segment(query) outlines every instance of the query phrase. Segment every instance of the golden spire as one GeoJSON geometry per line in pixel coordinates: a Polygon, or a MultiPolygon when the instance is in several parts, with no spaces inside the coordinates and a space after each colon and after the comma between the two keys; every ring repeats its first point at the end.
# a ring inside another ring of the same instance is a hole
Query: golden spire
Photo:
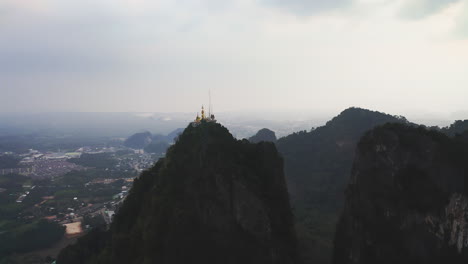
{"type": "Polygon", "coordinates": [[[202,106],[201,115],[201,119],[204,120],[205,120],[205,113],[203,105],[202,106]]]}

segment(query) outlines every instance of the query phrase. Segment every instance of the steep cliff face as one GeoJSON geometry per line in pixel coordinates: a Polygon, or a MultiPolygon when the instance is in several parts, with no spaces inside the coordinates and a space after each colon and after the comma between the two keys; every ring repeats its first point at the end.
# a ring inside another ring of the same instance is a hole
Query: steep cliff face
{"type": "Polygon", "coordinates": [[[222,125],[211,123],[203,123],[196,127],[188,127],[168,151],[165,159],[161,159],[153,168],[143,173],[136,181],[128,197],[117,214],[109,232],[94,232],[77,244],[62,251],[58,260],[58,264],[87,263],[231,263],[295,263],[295,235],[288,195],[283,172],[283,162],[272,143],[252,144],[246,141],[237,141],[222,125]],[[93,235],[100,239],[88,239],[93,235]]]}
{"type": "Polygon", "coordinates": [[[285,172],[292,203],[295,209],[296,223],[300,250],[303,263],[330,263],[333,249],[333,241],[336,223],[344,203],[344,191],[349,179],[357,143],[367,130],[389,122],[397,122],[408,123],[406,119],[378,112],[357,108],[349,108],[328,122],[325,126],[319,127],[309,132],[299,132],[279,139],[276,144],[285,161],[285,172]]]}
{"type": "Polygon", "coordinates": [[[354,263],[466,263],[468,259],[468,147],[462,137],[450,138],[440,133],[403,125],[389,124],[370,131],[363,137],[358,145],[350,182],[347,188],[345,208],[338,225],[335,241],[334,260],[335,264],[354,263]]]}

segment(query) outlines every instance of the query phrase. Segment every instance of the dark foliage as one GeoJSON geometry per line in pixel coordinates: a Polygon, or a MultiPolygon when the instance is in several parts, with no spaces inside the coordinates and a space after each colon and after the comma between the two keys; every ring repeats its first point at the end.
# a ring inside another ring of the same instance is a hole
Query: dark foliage
{"type": "Polygon", "coordinates": [[[19,253],[28,252],[39,249],[46,248],[59,241],[63,237],[65,229],[64,227],[56,223],[48,222],[44,220],[40,220],[29,224],[20,225],[14,229],[3,232],[0,232],[0,259],[5,256],[15,253],[19,253]]]}
{"type": "Polygon", "coordinates": [[[356,145],[360,137],[367,131],[376,126],[391,122],[407,123],[408,121],[404,118],[358,108],[349,108],[323,126],[308,132],[304,131],[293,134],[278,140],[277,146],[285,161],[285,173],[290,193],[298,230],[298,235],[303,263],[329,263],[332,255],[332,244],[336,222],[344,201],[344,190],[348,180],[352,165],[356,145]]]}
{"type": "Polygon", "coordinates": [[[17,168],[20,160],[19,158],[9,155],[0,155],[0,169],[13,168],[17,168]]]}
{"type": "Polygon", "coordinates": [[[442,132],[451,136],[453,136],[457,134],[461,134],[466,131],[468,130],[468,120],[458,120],[448,127],[442,129],[442,132]]]}
{"type": "Polygon", "coordinates": [[[468,262],[468,255],[465,247],[458,251],[455,243],[449,242],[460,233],[465,232],[459,223],[463,223],[466,212],[464,205],[466,199],[459,195],[468,195],[468,145],[459,137],[451,138],[441,133],[421,127],[413,127],[396,124],[387,124],[368,132],[359,143],[350,183],[347,188],[346,205],[338,226],[335,240],[334,263],[338,264],[349,263],[464,263],[468,262]]]}
{"type": "Polygon", "coordinates": [[[74,244],[67,247],[66,250],[62,250],[59,255],[57,261],[59,263],[73,264],[96,263],[102,263],[100,264],[111,263],[106,260],[100,261],[99,256],[101,255],[104,260],[106,252],[103,250],[109,240],[109,233],[99,228],[95,228],[88,233],[84,236],[78,239],[77,243],[74,244]]]}
{"type": "Polygon", "coordinates": [[[92,167],[100,169],[113,168],[117,163],[117,161],[108,153],[104,153],[92,154],[84,153],[79,157],[81,158],[77,158],[69,159],[69,161],[82,166],[87,167],[92,167]]]}
{"type": "Polygon", "coordinates": [[[153,142],[148,145],[144,148],[145,152],[149,153],[158,154],[160,155],[166,152],[166,151],[169,146],[168,142],[160,141],[158,142],[153,142]]]}
{"type": "Polygon", "coordinates": [[[169,133],[166,137],[166,141],[170,143],[174,142],[179,136],[180,135],[183,133],[184,129],[183,128],[180,128],[176,129],[169,133]]]}
{"type": "Polygon", "coordinates": [[[101,263],[163,263],[171,264],[182,263],[293,263],[295,256],[295,236],[288,196],[282,170],[282,160],[279,156],[274,145],[270,143],[251,144],[246,141],[236,141],[225,127],[212,123],[203,123],[196,127],[189,126],[168,151],[166,157],[158,161],[150,170],[146,171],[136,180],[127,198],[118,212],[108,232],[94,233],[83,238],[76,245],[63,249],[58,258],[58,263],[101,263]]]}

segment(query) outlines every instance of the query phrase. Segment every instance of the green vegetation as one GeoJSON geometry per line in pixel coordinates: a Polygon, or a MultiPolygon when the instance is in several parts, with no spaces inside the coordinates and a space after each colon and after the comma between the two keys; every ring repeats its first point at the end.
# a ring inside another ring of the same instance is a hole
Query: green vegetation
{"type": "Polygon", "coordinates": [[[357,142],[366,131],[376,126],[390,122],[409,123],[405,118],[357,108],[349,108],[323,126],[308,132],[304,131],[292,134],[277,141],[278,149],[285,159],[285,171],[294,211],[296,225],[298,229],[299,245],[303,263],[330,263],[331,259],[335,226],[344,201],[344,191],[350,174],[357,142]]]}
{"type": "Polygon", "coordinates": [[[69,161],[82,166],[87,167],[91,167],[100,169],[104,169],[113,168],[117,165],[117,161],[112,157],[112,154],[107,153],[89,154],[85,153],[80,156],[80,158],[69,159],[69,161]]]}
{"type": "Polygon", "coordinates": [[[448,127],[444,128],[441,130],[442,132],[451,136],[458,135],[456,134],[461,134],[466,131],[468,131],[468,120],[463,120],[465,121],[459,120],[458,120],[448,127]]]}
{"type": "Polygon", "coordinates": [[[124,145],[130,148],[138,149],[142,149],[152,142],[152,134],[149,132],[144,132],[140,133],[137,133],[131,136],[127,139],[125,140],[124,145]]]}
{"type": "Polygon", "coordinates": [[[0,232],[0,260],[13,253],[21,253],[39,249],[46,248],[59,241],[63,237],[65,229],[64,227],[56,223],[48,222],[44,220],[40,220],[24,224],[19,224],[14,228],[7,231],[0,232]]]}
{"type": "Polygon", "coordinates": [[[161,155],[163,152],[164,154],[169,146],[170,145],[166,142],[161,141],[159,142],[153,142],[148,145],[144,148],[145,152],[157,154],[161,155]]]}
{"type": "Polygon", "coordinates": [[[354,163],[352,175],[353,181],[347,186],[346,205],[338,226],[335,241],[334,264],[357,263],[367,264],[380,263],[427,263],[431,264],[444,263],[467,263],[468,256],[463,245],[454,243],[450,239],[461,238],[466,230],[457,223],[464,221],[466,212],[466,197],[468,193],[468,143],[461,136],[451,137],[439,132],[421,127],[410,126],[399,124],[386,124],[369,131],[358,144],[357,157],[354,163]]]}
{"type": "Polygon", "coordinates": [[[20,159],[14,156],[10,155],[0,155],[0,169],[13,168],[17,168],[20,161],[20,159]]]}
{"type": "Polygon", "coordinates": [[[90,228],[94,228],[105,229],[106,227],[106,223],[102,215],[100,214],[99,214],[95,216],[85,215],[83,218],[82,225],[83,227],[88,226],[90,226],[90,228]]]}
{"type": "MultiPolygon", "coordinates": [[[[47,222],[43,220],[37,220],[50,215],[62,215],[70,208],[78,209],[82,207],[82,202],[95,204],[110,201],[114,195],[120,192],[124,183],[121,179],[108,184],[86,184],[96,179],[103,177],[109,178],[118,177],[133,177],[135,172],[108,171],[101,169],[89,169],[84,171],[73,171],[55,179],[33,180],[27,177],[12,174],[0,176],[0,188],[6,189],[0,195],[0,263],[41,263],[39,259],[29,258],[21,254],[36,250],[49,247],[63,237],[64,231],[61,225],[53,222],[47,222]],[[20,203],[16,202],[19,195],[29,193],[20,203]],[[43,200],[44,196],[53,196],[51,200],[43,200]],[[23,188],[24,183],[36,188],[23,188]],[[78,200],[73,199],[78,196],[78,200]]],[[[93,218],[85,216],[85,221],[93,227],[101,227],[104,221],[101,216],[93,218]]]]}
{"type": "Polygon", "coordinates": [[[262,264],[269,263],[288,264],[295,254],[295,239],[289,201],[282,171],[282,161],[272,143],[249,144],[246,140],[237,142],[223,126],[211,123],[203,123],[196,127],[189,126],[179,138],[175,145],[170,147],[165,158],[158,161],[153,168],[144,172],[134,183],[129,195],[116,215],[109,232],[95,230],[61,252],[58,258],[58,264],[111,263],[254,263],[262,264]],[[273,257],[270,252],[276,252],[273,257]]]}
{"type": "Polygon", "coordinates": [[[64,228],[60,225],[56,223],[52,223],[42,220],[33,220],[38,218],[33,217],[29,219],[32,213],[28,208],[34,208],[34,205],[42,200],[41,197],[48,194],[44,189],[38,187],[33,190],[22,188],[23,184],[29,182],[35,184],[38,182],[33,182],[28,178],[23,176],[10,174],[12,175],[8,175],[0,176],[0,187],[7,189],[0,194],[0,263],[14,263],[16,262],[8,258],[12,253],[17,254],[48,247],[61,239],[64,233],[64,228]],[[29,195],[23,199],[22,203],[17,203],[16,200],[21,193],[25,193],[26,191],[30,191],[29,195]]]}
{"type": "Polygon", "coordinates": [[[50,151],[55,152],[59,150],[66,151],[74,151],[83,146],[106,146],[112,143],[110,138],[92,137],[57,137],[56,135],[32,134],[28,134],[26,135],[18,135],[0,136],[0,152],[10,151],[18,154],[26,153],[31,149],[35,149],[43,152],[50,151]]]}
{"type": "Polygon", "coordinates": [[[9,190],[12,191],[17,191],[22,189],[23,184],[24,184],[30,180],[29,178],[21,175],[15,174],[8,174],[4,175],[0,175],[0,188],[4,188],[9,190]]]}
{"type": "Polygon", "coordinates": [[[8,220],[15,219],[18,213],[22,211],[26,207],[26,203],[30,202],[30,200],[25,201],[25,204],[19,204],[15,202],[21,192],[23,192],[23,184],[30,179],[20,175],[12,174],[0,176],[0,187],[6,190],[0,193],[0,220],[8,220]]]}

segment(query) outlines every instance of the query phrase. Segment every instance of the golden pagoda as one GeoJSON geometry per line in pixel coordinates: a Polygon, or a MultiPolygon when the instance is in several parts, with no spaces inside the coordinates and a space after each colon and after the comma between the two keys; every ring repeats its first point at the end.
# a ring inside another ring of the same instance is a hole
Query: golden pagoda
{"type": "Polygon", "coordinates": [[[209,114],[208,112],[208,116],[206,115],[205,110],[203,105],[202,104],[201,111],[201,117],[197,112],[197,115],[195,119],[192,123],[193,126],[196,126],[202,122],[202,121],[207,122],[216,122],[216,120],[214,114],[211,113],[211,110],[209,114]]]}
{"type": "Polygon", "coordinates": [[[197,115],[195,119],[191,124],[194,126],[195,126],[199,125],[202,121],[205,122],[216,122],[215,116],[212,112],[211,97],[211,91],[209,91],[209,108],[208,115],[206,115],[205,110],[203,105],[202,104],[201,111],[201,117],[200,117],[197,111],[197,115]]]}
{"type": "Polygon", "coordinates": [[[206,119],[205,114],[204,107],[202,104],[201,111],[201,119],[204,120],[206,119]]]}

